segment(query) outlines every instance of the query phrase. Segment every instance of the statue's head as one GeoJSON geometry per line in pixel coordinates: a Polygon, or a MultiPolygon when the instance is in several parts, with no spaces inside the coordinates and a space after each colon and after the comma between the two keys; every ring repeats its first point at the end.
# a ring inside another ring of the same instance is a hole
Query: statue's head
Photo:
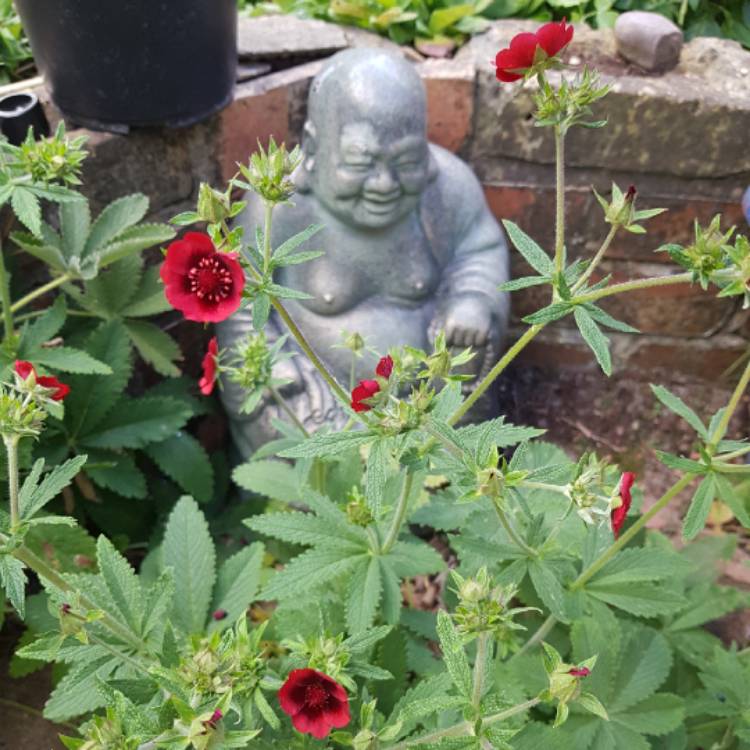
{"type": "Polygon", "coordinates": [[[352,49],[335,54],[312,82],[308,104],[308,120],[305,127],[303,172],[300,177],[304,189],[311,189],[319,201],[343,222],[359,227],[380,228],[394,224],[414,209],[428,180],[429,156],[426,134],[426,104],[424,87],[413,66],[397,54],[376,49],[352,49]]]}

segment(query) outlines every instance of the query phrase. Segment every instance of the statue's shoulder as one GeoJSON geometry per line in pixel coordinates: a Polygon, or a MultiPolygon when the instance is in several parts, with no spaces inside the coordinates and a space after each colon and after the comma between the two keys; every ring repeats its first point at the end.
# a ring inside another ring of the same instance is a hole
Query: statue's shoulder
{"type": "Polygon", "coordinates": [[[430,143],[429,146],[431,159],[435,171],[428,190],[438,196],[441,204],[452,205],[454,209],[474,211],[478,208],[484,207],[484,199],[482,189],[478,179],[469,165],[451,152],[440,146],[430,143]]]}

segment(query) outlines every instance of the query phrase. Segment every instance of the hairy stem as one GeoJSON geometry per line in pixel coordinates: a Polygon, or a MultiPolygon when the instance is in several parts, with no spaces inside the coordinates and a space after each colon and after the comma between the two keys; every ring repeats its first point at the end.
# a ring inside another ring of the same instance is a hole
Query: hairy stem
{"type": "Polygon", "coordinates": [[[11,305],[10,310],[15,312],[21,309],[34,300],[64,284],[73,278],[68,274],[64,274],[35,289],[11,305]]]}
{"type": "Polygon", "coordinates": [[[483,632],[478,637],[476,655],[473,672],[472,706],[479,712],[484,685],[485,671],[489,641],[489,633],[483,632]]]}
{"type": "Polygon", "coordinates": [[[538,324],[530,327],[503,356],[483,379],[449,419],[449,424],[454,425],[467,413],[476,402],[483,395],[496,379],[508,366],[525,347],[543,328],[544,324],[538,324]]]}
{"type": "Polygon", "coordinates": [[[564,160],[565,156],[564,143],[564,134],[559,124],[554,126],[556,161],[556,209],[554,266],[556,277],[562,273],[564,265],[565,218],[565,183],[564,160]]]}
{"type": "Polygon", "coordinates": [[[7,435],[3,438],[6,450],[8,477],[10,521],[10,531],[15,532],[20,523],[19,494],[18,444],[20,439],[18,435],[7,435]]]}
{"type": "Polygon", "coordinates": [[[266,201],[264,208],[264,236],[263,259],[264,264],[263,271],[264,275],[268,274],[271,258],[271,240],[272,218],[274,208],[274,204],[266,201]]]}
{"type": "Polygon", "coordinates": [[[529,546],[520,536],[513,526],[511,521],[504,509],[500,507],[499,503],[493,500],[493,505],[501,524],[512,541],[523,551],[528,555],[535,558],[538,554],[537,550],[529,546]]]}
{"type": "Polygon", "coordinates": [[[305,437],[309,437],[309,433],[303,424],[288,404],[284,398],[275,387],[269,385],[269,389],[273,398],[277,404],[293,423],[302,433],[305,437]]]}
{"type": "Polygon", "coordinates": [[[14,328],[13,317],[11,305],[9,277],[6,266],[2,245],[2,238],[0,235],[0,301],[2,308],[4,327],[4,334],[6,341],[12,336],[14,328]]]}
{"type": "Polygon", "coordinates": [[[571,289],[572,294],[576,292],[583,286],[593,273],[606,253],[620,226],[619,224],[613,224],[599,249],[590,262],[584,273],[571,289]]]}
{"type": "Polygon", "coordinates": [[[392,521],[380,550],[381,554],[386,554],[393,547],[397,540],[407,513],[408,505],[412,487],[414,475],[412,471],[407,471],[403,483],[401,493],[398,500],[392,521]]]}
{"type": "Polygon", "coordinates": [[[599,299],[621,293],[654,287],[671,285],[692,282],[692,272],[687,272],[678,274],[644,278],[612,285],[605,288],[574,297],[572,301],[577,304],[588,302],[593,302],[599,299]]]}
{"type": "Polygon", "coordinates": [[[514,654],[512,658],[515,658],[522,655],[535,646],[542,642],[547,635],[553,628],[557,621],[553,615],[547,616],[547,618],[537,630],[524,644],[520,650],[514,654]]]}

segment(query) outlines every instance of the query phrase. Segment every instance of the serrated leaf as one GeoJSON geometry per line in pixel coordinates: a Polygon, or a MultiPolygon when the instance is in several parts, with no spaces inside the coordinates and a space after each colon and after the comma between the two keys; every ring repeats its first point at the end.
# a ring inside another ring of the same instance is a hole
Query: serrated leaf
{"type": "Polygon", "coordinates": [[[372,440],[373,436],[366,432],[344,432],[323,434],[315,433],[295,447],[280,452],[279,456],[287,458],[305,458],[321,456],[334,456],[364,444],[372,440]]]}
{"type": "Polygon", "coordinates": [[[95,484],[127,498],[142,499],[147,496],[147,490],[146,479],[143,473],[138,467],[132,455],[120,452],[97,451],[89,451],[89,461],[90,465],[86,467],[86,473],[95,484]]]}
{"type": "Polygon", "coordinates": [[[709,476],[702,481],[696,490],[694,494],[687,512],[684,518],[682,531],[683,539],[688,540],[692,539],[704,528],[715,494],[715,486],[713,477],[709,476]]]}
{"type": "Polygon", "coordinates": [[[105,247],[98,253],[99,268],[103,268],[150,247],[167,242],[174,238],[175,234],[174,230],[165,225],[155,224],[144,224],[127,229],[121,233],[116,240],[105,247]]]}
{"type": "Polygon", "coordinates": [[[351,575],[347,597],[346,612],[347,628],[350,633],[355,634],[368,630],[372,626],[380,600],[382,585],[379,561],[376,556],[371,556],[358,563],[351,575]]]}
{"type": "Polygon", "coordinates": [[[61,295],[56,298],[54,303],[36,320],[31,324],[24,326],[19,349],[19,358],[30,359],[34,356],[41,345],[50,340],[63,328],[67,315],[65,296],[61,295]]]}
{"type": "Polygon", "coordinates": [[[148,209],[149,201],[145,195],[138,193],[116,199],[103,209],[92,226],[85,245],[86,254],[97,251],[110,242],[126,229],[136,224],[144,217],[148,209]]]}
{"type": "Polygon", "coordinates": [[[35,237],[31,234],[26,232],[12,232],[10,236],[11,241],[23,250],[51,267],[51,268],[60,273],[64,272],[66,268],[65,262],[57,246],[53,245],[35,237]]]}
{"type": "Polygon", "coordinates": [[[441,609],[438,613],[436,626],[445,665],[458,692],[466,698],[470,698],[472,690],[472,677],[462,641],[449,615],[441,609]]]}
{"type": "Polygon", "coordinates": [[[145,362],[151,365],[159,374],[169,378],[177,377],[180,373],[180,368],[175,365],[175,361],[182,359],[182,353],[176,341],[167,333],[157,326],[144,320],[126,320],[125,326],[131,341],[145,362]]]}
{"type": "Polygon", "coordinates": [[[417,543],[400,541],[393,546],[386,556],[389,563],[400,578],[409,578],[419,575],[435,573],[445,569],[445,562],[439,553],[431,546],[423,542],[417,543]]]}
{"type": "Polygon", "coordinates": [[[563,301],[553,303],[531,314],[524,317],[523,321],[531,325],[544,324],[555,321],[569,314],[573,309],[571,303],[563,301]]]}
{"type": "Polygon", "coordinates": [[[102,535],[97,539],[97,558],[100,574],[117,609],[118,619],[125,624],[134,634],[138,635],[143,609],[143,599],[139,580],[129,563],[117,551],[108,539],[102,535]]]}
{"type": "Polygon", "coordinates": [[[595,321],[607,327],[620,332],[638,334],[639,330],[628,324],[617,320],[600,308],[592,304],[588,303],[583,305],[583,307],[595,321]]]}
{"type": "Polygon", "coordinates": [[[696,474],[704,474],[708,471],[708,467],[697,461],[677,456],[659,450],[655,450],[656,454],[660,461],[670,468],[685,472],[696,474]]]}
{"type": "Polygon", "coordinates": [[[112,375],[112,369],[109,365],[93,357],[85,351],[65,346],[57,346],[38,350],[34,358],[35,364],[40,364],[55,370],[77,374],[85,374],[112,375]]]}
{"type": "Polygon", "coordinates": [[[231,626],[255,599],[259,589],[264,550],[263,544],[256,542],[227,559],[219,569],[210,611],[223,610],[227,613],[225,619],[217,621],[210,617],[207,628],[209,632],[231,626]]]}
{"type": "Polygon", "coordinates": [[[147,445],[144,450],[163,472],[171,478],[187,493],[201,503],[210,501],[214,493],[214,471],[213,466],[203,446],[190,434],[179,429],[175,434],[165,440],[147,445]]]}
{"type": "Polygon", "coordinates": [[[550,283],[550,279],[542,276],[529,276],[508,281],[498,286],[498,291],[505,292],[510,292],[525,289],[531,287],[550,283]]]}
{"type": "Polygon", "coordinates": [[[658,693],[650,696],[645,700],[622,711],[613,716],[613,720],[626,726],[642,734],[661,736],[669,733],[681,726],[685,717],[685,708],[683,699],[679,696],[665,693],[658,693]]]}
{"type": "Polygon", "coordinates": [[[61,246],[68,263],[73,258],[80,258],[83,253],[90,226],[90,214],[88,201],[84,199],[62,203],[59,209],[61,246]]]}
{"type": "Polygon", "coordinates": [[[335,530],[329,521],[312,514],[294,511],[286,513],[277,513],[254,516],[243,521],[248,527],[262,534],[295,544],[314,545],[327,545],[335,538],[338,545],[344,545],[351,550],[349,554],[364,550],[351,542],[335,537],[335,530]]]}
{"type": "Polygon", "coordinates": [[[324,227],[320,224],[312,224],[305,229],[284,241],[273,253],[274,259],[282,259],[292,252],[298,247],[313,236],[324,227]]]}
{"type": "Polygon", "coordinates": [[[87,455],[78,455],[55,467],[42,481],[37,487],[36,482],[45,463],[42,459],[36,462],[31,473],[25,482],[19,494],[19,508],[22,519],[30,519],[50,501],[58,495],[64,487],[68,486],[78,472],[82,469],[87,459],[87,455]]]}
{"type": "Polygon", "coordinates": [[[379,560],[381,570],[382,590],[382,602],[381,607],[383,618],[387,624],[395,624],[398,622],[402,604],[402,596],[399,578],[386,558],[381,557],[379,560]]]}
{"type": "Polygon", "coordinates": [[[201,633],[204,627],[215,579],[215,551],[206,520],[194,499],[184,496],[176,504],[167,522],[162,549],[163,567],[172,567],[175,587],[175,604],[172,614],[172,621],[186,633],[201,633]]]}
{"type": "Polygon", "coordinates": [[[164,293],[164,287],[159,274],[160,270],[159,266],[149,266],[143,273],[139,286],[126,307],[121,310],[121,314],[126,317],[144,317],[158,314],[172,308],[164,293]]]}
{"type": "Polygon", "coordinates": [[[170,397],[144,397],[136,399],[123,396],[109,413],[106,423],[97,430],[80,439],[81,444],[93,447],[116,449],[125,448],[141,448],[150,443],[162,441],[174,435],[187,421],[191,416],[191,410],[178,400],[170,397]]]}
{"type": "Polygon", "coordinates": [[[233,481],[242,488],[268,497],[286,502],[296,502],[302,500],[296,473],[294,468],[285,462],[273,460],[253,460],[245,463],[235,468],[232,474],[233,481]]]}
{"type": "Polygon", "coordinates": [[[590,314],[582,307],[579,306],[575,308],[574,315],[575,320],[581,334],[584,339],[593,352],[604,373],[609,376],[612,372],[612,366],[611,355],[609,349],[609,340],[603,334],[590,314]]]}
{"type": "Polygon", "coordinates": [[[506,230],[512,243],[530,265],[540,274],[544,276],[551,276],[554,270],[554,266],[551,259],[539,245],[513,222],[505,219],[502,223],[506,230]]]}
{"type": "Polygon", "coordinates": [[[652,384],[650,387],[656,398],[670,410],[685,420],[704,439],[708,439],[708,433],[706,428],[699,416],[684,401],[664,387],[652,384]]]}
{"type": "Polygon", "coordinates": [[[25,617],[25,593],[26,575],[22,563],[16,559],[4,553],[0,555],[0,582],[7,597],[22,619],[25,617]]]}
{"type": "Polygon", "coordinates": [[[379,438],[374,441],[370,448],[367,460],[367,465],[365,477],[365,496],[367,504],[376,519],[379,515],[386,483],[388,462],[390,457],[389,442],[388,438],[379,438]]]}
{"type": "Polygon", "coordinates": [[[606,586],[614,586],[621,585],[626,589],[626,584],[637,582],[644,582],[668,579],[676,575],[685,573],[689,565],[681,555],[672,554],[656,548],[633,548],[621,551],[600,570],[586,585],[587,589],[591,588],[595,589],[598,584],[606,586]]]}
{"type": "Polygon", "coordinates": [[[676,612],[684,606],[686,601],[683,596],[662,586],[646,583],[632,583],[625,585],[606,586],[601,584],[594,589],[588,591],[589,595],[620,609],[629,614],[642,617],[651,617],[670,614],[676,612]]]}
{"type": "Polygon", "coordinates": [[[347,546],[342,549],[330,548],[318,548],[309,550],[291,560],[286,566],[271,579],[264,589],[261,595],[263,599],[282,599],[309,593],[331,582],[342,574],[351,570],[364,555],[361,551],[354,552],[353,547],[347,546]]]}
{"type": "Polygon", "coordinates": [[[551,613],[558,619],[564,622],[568,622],[569,618],[566,612],[565,599],[565,591],[549,566],[538,560],[534,560],[529,564],[528,571],[532,582],[537,593],[551,613]]]}
{"type": "Polygon", "coordinates": [[[739,496],[737,491],[730,481],[724,476],[720,474],[714,474],[713,479],[715,486],[716,493],[721,501],[728,505],[737,520],[746,528],[750,528],[750,516],[747,509],[745,501],[739,496]]]}
{"type": "Polygon", "coordinates": [[[108,654],[94,660],[73,666],[56,685],[45,705],[44,712],[44,717],[51,721],[61,722],[92,711],[106,704],[106,699],[99,689],[99,680],[104,680],[111,675],[116,665],[116,660],[108,654]]]}
{"type": "Polygon", "coordinates": [[[11,206],[16,216],[34,235],[39,236],[41,231],[41,207],[38,198],[29,190],[20,186],[16,186],[11,195],[11,206]]]}

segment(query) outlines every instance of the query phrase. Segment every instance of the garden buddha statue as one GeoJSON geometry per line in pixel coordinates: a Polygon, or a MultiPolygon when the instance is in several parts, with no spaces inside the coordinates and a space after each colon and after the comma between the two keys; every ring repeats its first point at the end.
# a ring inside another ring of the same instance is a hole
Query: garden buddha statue
{"type": "MultiPolygon", "coordinates": [[[[411,63],[390,52],[372,49],[354,49],[335,54],[312,82],[303,139],[303,160],[294,177],[298,190],[291,204],[275,209],[272,237],[273,246],[315,222],[325,227],[304,246],[326,252],[313,262],[281,269],[278,282],[312,295],[308,300],[285,300],[285,305],[303,333],[346,390],[350,384],[352,352],[340,347],[342,332],[359,332],[373,353],[356,360],[355,379],[371,377],[378,356],[395,346],[410,345],[429,351],[434,334],[444,329],[448,345],[458,350],[471,346],[478,353],[468,366],[479,377],[497,360],[508,319],[509,301],[496,287],[508,278],[508,251],[500,229],[488,208],[478,181],[466,163],[439,146],[428,143],[426,136],[426,95],[419,76],[411,63]]],[[[292,381],[282,390],[290,407],[308,429],[344,423],[347,419],[322,379],[303,355],[279,363],[274,374],[292,381]]],[[[250,415],[239,414],[244,395],[237,385],[225,382],[221,396],[232,419],[233,438],[243,457],[278,434],[270,422],[275,417],[284,418],[275,402],[269,400],[250,415]]],[[[220,348],[232,347],[252,331],[251,311],[245,308],[217,327],[220,348]]],[[[240,217],[249,238],[263,221],[263,202],[253,194],[247,194],[248,206],[240,217]]],[[[267,331],[269,339],[282,334],[283,324],[272,315],[267,331]]]]}

